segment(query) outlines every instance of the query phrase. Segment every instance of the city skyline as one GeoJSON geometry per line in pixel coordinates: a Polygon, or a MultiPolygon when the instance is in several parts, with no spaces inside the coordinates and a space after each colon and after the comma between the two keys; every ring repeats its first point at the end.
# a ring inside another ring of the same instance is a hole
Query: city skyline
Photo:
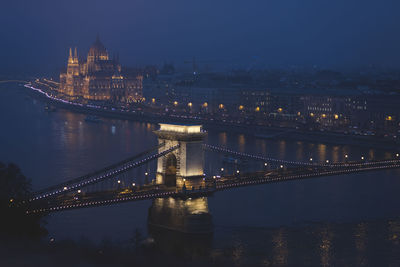
{"type": "Polygon", "coordinates": [[[1,267],[26,266],[218,266],[400,266],[400,44],[400,0],[394,0],[221,0],[217,1],[157,0],[90,0],[84,1],[16,0],[3,3],[0,12],[0,201],[0,249],[1,267]]]}

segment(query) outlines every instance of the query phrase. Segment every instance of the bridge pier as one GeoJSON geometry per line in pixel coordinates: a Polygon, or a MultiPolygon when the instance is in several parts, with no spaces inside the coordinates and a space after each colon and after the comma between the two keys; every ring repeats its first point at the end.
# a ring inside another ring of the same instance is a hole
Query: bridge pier
{"type": "Polygon", "coordinates": [[[176,188],[181,189],[185,186],[188,189],[194,188],[204,187],[204,158],[203,143],[206,132],[202,130],[202,125],[188,125],[166,124],[160,124],[160,129],[154,132],[158,137],[159,144],[165,144],[160,150],[164,150],[178,145],[179,147],[175,150],[162,157],[158,158],[157,166],[156,183],[168,186],[176,186],[176,188]]]}

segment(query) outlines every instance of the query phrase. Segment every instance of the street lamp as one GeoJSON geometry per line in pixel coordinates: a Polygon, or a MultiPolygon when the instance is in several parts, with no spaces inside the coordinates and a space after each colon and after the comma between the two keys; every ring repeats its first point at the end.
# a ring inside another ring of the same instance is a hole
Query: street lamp
{"type": "Polygon", "coordinates": [[[326,160],[327,165],[329,162],[329,160],[326,160]]]}

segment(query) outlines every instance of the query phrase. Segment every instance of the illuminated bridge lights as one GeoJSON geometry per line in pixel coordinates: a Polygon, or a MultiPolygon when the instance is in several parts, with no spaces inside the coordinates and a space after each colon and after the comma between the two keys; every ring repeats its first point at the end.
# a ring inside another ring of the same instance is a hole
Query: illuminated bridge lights
{"type": "MultiPolygon", "coordinates": [[[[247,177],[245,181],[228,180],[226,183],[220,182],[215,186],[215,190],[222,190],[235,187],[258,184],[276,182],[308,178],[322,176],[343,174],[347,173],[364,171],[385,169],[392,168],[396,168],[400,167],[400,161],[393,161],[388,164],[385,162],[376,162],[374,166],[354,166],[350,168],[344,166],[340,169],[334,169],[326,171],[322,170],[318,170],[311,173],[305,173],[293,175],[293,174],[286,175],[268,176],[251,176],[247,177]]],[[[89,201],[84,203],[80,203],[65,205],[60,205],[52,207],[35,209],[33,210],[27,211],[27,213],[33,213],[53,211],[83,207],[110,204],[127,201],[147,199],[170,196],[176,196],[178,192],[172,191],[162,191],[164,192],[150,193],[139,193],[135,195],[119,198],[101,200],[89,201]]],[[[190,191],[186,194],[190,196],[190,191]]],[[[209,192],[208,190],[203,193],[209,192]]]]}
{"type": "MultiPolygon", "coordinates": [[[[78,182],[77,184],[73,184],[68,186],[63,186],[62,190],[57,190],[50,192],[45,192],[29,200],[31,201],[49,197],[50,196],[54,196],[58,194],[63,193],[69,192],[76,189],[81,186],[91,184],[95,182],[104,180],[108,178],[112,178],[113,174],[118,174],[129,168],[123,168],[116,166],[116,170],[105,172],[107,173],[90,179],[83,182],[83,181],[78,182]]],[[[178,145],[171,147],[163,151],[152,155],[140,160],[130,164],[130,168],[133,168],[138,166],[149,161],[157,158],[163,156],[168,153],[171,152],[179,147],[179,145],[178,145]]]]}
{"type": "MultiPolygon", "coordinates": [[[[243,157],[246,157],[262,161],[266,167],[268,162],[274,162],[279,163],[280,168],[285,170],[277,172],[275,177],[270,177],[264,173],[251,177],[241,171],[237,170],[237,174],[241,173],[241,176],[236,175],[234,180],[228,177],[222,177],[216,182],[215,187],[219,190],[238,186],[272,182],[276,182],[297,179],[354,172],[392,168],[400,166],[400,159],[393,159],[380,161],[356,162],[350,162],[329,164],[329,160],[325,160],[327,164],[321,164],[306,162],[300,162],[276,159],[249,154],[235,151],[210,145],[205,145],[206,148],[243,157]],[[302,166],[311,166],[314,168],[304,169],[300,168],[294,169],[286,166],[291,165],[302,166]],[[293,172],[306,172],[308,173],[293,174],[293,172]],[[244,182],[243,179],[249,179],[244,182]]],[[[51,191],[43,192],[32,199],[34,200],[41,199],[75,190],[83,186],[113,178],[117,175],[128,169],[136,167],[149,161],[165,155],[178,148],[179,145],[169,148],[163,151],[146,157],[135,162],[125,163],[116,166],[114,165],[112,170],[107,169],[105,173],[86,176],[82,177],[86,180],[75,181],[76,179],[58,186],[53,187],[51,191]]],[[[136,200],[152,198],[163,196],[170,196],[178,192],[166,191],[154,193],[142,192],[134,193],[130,196],[118,197],[114,199],[106,199],[68,205],[59,205],[55,207],[47,208],[47,211],[80,207],[91,205],[103,205],[107,203],[116,203],[122,201],[136,200]]],[[[39,212],[43,209],[37,209],[29,212],[39,212]]],[[[204,192],[208,192],[207,188],[199,191],[204,192]]],[[[61,201],[54,198],[54,202],[61,201]]],[[[225,168],[220,168],[222,173],[225,168]]],[[[198,194],[198,190],[193,192],[198,194]]],[[[149,175],[146,171],[145,175],[149,175]]],[[[119,184],[122,181],[118,180],[119,184]]]]}

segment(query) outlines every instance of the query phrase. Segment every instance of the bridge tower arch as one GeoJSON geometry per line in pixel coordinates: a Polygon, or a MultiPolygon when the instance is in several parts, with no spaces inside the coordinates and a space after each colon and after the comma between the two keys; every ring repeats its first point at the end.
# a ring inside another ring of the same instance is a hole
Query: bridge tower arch
{"type": "Polygon", "coordinates": [[[166,144],[158,149],[160,152],[172,147],[179,145],[177,149],[158,159],[157,165],[156,184],[164,184],[168,186],[175,186],[178,188],[182,188],[184,184],[189,189],[193,186],[197,188],[202,185],[204,174],[204,156],[203,143],[206,132],[202,130],[202,125],[190,125],[168,124],[160,123],[160,129],[155,131],[155,133],[158,137],[159,144],[166,144]]]}

